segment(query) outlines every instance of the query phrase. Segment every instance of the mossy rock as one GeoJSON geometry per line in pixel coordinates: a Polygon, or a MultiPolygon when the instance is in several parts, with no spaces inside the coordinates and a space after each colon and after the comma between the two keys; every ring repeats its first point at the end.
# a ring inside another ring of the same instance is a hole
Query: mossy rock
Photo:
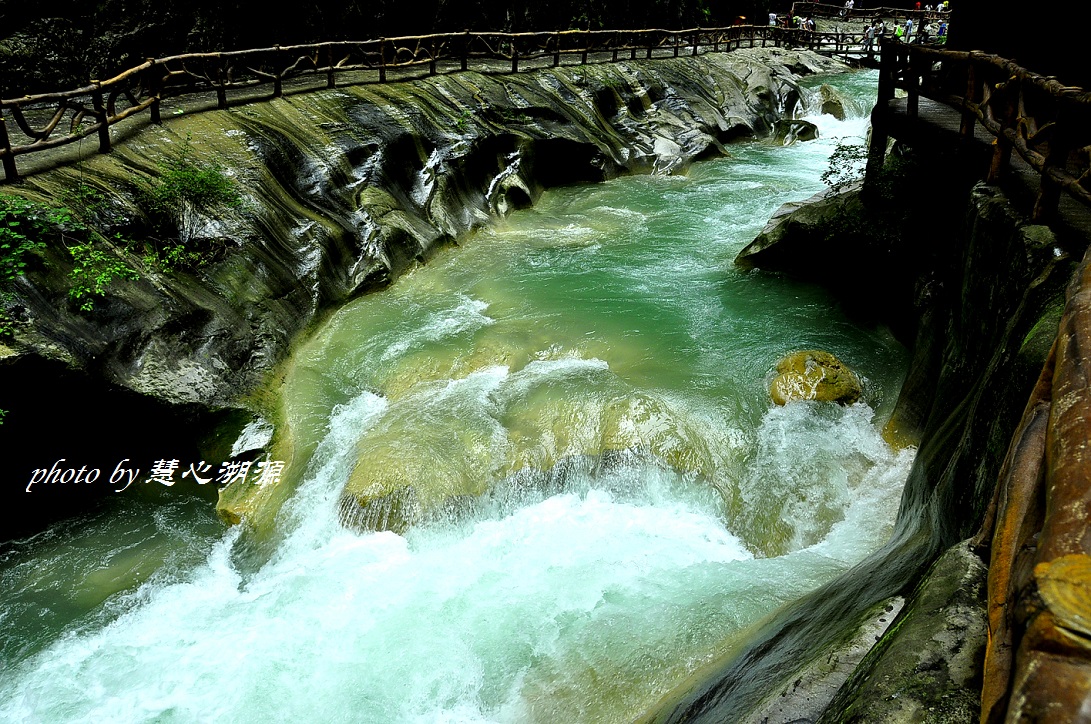
{"type": "Polygon", "coordinates": [[[846,117],[846,100],[837,90],[827,84],[822,84],[819,89],[820,103],[820,107],[821,113],[830,115],[840,121],[844,121],[846,117]]]}
{"type": "Polygon", "coordinates": [[[819,350],[806,350],[790,353],[776,364],[776,375],[770,384],[770,395],[776,404],[783,405],[793,401],[806,400],[829,401],[852,405],[862,395],[862,386],[858,377],[833,354],[819,350]]]}
{"type": "Polygon", "coordinates": [[[774,123],[774,142],[781,145],[790,145],[798,141],[803,142],[817,139],[819,135],[817,126],[809,121],[798,119],[780,119],[774,123]]]}

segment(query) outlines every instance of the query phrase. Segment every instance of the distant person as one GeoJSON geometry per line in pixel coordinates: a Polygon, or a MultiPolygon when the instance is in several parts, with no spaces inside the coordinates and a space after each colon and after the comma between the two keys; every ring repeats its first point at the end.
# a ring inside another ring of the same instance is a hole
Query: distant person
{"type": "Polygon", "coordinates": [[[911,18],[906,20],[904,34],[904,42],[908,43],[912,42],[913,30],[913,22],[911,18]]]}
{"type": "Polygon", "coordinates": [[[778,24],[777,15],[775,12],[770,12],[768,18],[768,22],[769,26],[775,26],[778,24]]]}
{"type": "Polygon", "coordinates": [[[865,28],[865,33],[864,48],[870,55],[873,50],[873,46],[876,35],[876,28],[874,22],[865,28]]]}
{"type": "Polygon", "coordinates": [[[895,26],[894,33],[895,41],[899,42],[903,41],[904,35],[905,34],[904,27],[896,24],[895,26]]]}

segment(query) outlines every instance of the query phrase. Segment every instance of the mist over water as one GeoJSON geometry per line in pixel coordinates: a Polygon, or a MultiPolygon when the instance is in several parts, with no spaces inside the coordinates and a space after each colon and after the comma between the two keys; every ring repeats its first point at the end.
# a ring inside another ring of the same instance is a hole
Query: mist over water
{"type": "MultiPolygon", "coordinates": [[[[731,145],[729,157],[696,165],[686,176],[626,178],[595,186],[552,190],[531,210],[515,213],[403,278],[388,290],[347,304],[298,348],[282,397],[299,449],[310,451],[302,483],[280,514],[276,549],[258,565],[238,555],[240,532],[223,530],[203,503],[179,500],[155,508],[133,499],[107,515],[67,524],[14,547],[0,563],[0,721],[141,721],[598,722],[631,720],[757,621],[862,559],[888,536],[913,451],[893,452],[878,434],[904,376],[906,353],[885,330],[854,324],[826,291],[768,274],[737,272],[730,262],[781,203],[813,195],[839,136],[864,141],[863,111],[845,122],[818,116],[821,140],[781,148],[761,141],[731,145]],[[837,354],[865,380],[864,399],[849,408],[813,402],[774,407],[766,393],[770,370],[785,352],[821,347],[837,354]],[[347,482],[359,478],[374,486],[417,485],[423,514],[400,535],[345,526],[338,508],[347,482]]],[[[828,80],[870,106],[875,76],[853,73],[828,80]]]]}

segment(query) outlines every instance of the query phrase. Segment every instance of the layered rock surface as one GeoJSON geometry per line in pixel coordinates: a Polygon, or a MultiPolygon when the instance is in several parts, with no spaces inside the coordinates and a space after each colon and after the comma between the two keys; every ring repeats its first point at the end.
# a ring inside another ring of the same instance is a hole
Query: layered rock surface
{"type": "MultiPolygon", "coordinates": [[[[546,186],[606,179],[623,173],[674,173],[700,158],[725,153],[724,144],[738,137],[763,136],[799,103],[798,74],[843,68],[839,63],[810,53],[769,48],[664,60],[561,67],[499,77],[466,72],[389,85],[363,85],[311,92],[233,108],[171,117],[165,124],[134,131],[109,154],[89,156],[77,164],[30,176],[17,192],[58,205],[67,191],[81,182],[107,195],[114,220],[108,231],[133,237],[147,231],[138,190],[190,138],[191,161],[222,163],[246,197],[241,209],[199,221],[202,235],[227,239],[229,247],[219,262],[199,274],[161,275],[130,256],[141,280],[114,284],[113,294],[90,315],[78,313],[67,297],[69,262],[61,249],[46,251],[47,264],[39,265],[17,282],[9,309],[18,326],[4,367],[10,371],[50,359],[115,389],[133,391],[158,402],[164,415],[182,410],[197,418],[210,408],[271,409],[266,393],[256,393],[297,336],[324,311],[358,294],[378,289],[459,236],[512,209],[532,203],[546,186]]],[[[228,519],[257,514],[255,501],[231,503],[236,492],[229,492],[223,510],[228,519]]],[[[281,426],[274,444],[283,460],[292,461],[290,432],[281,426]]],[[[284,492],[262,491],[256,497],[282,499],[284,492]]]]}

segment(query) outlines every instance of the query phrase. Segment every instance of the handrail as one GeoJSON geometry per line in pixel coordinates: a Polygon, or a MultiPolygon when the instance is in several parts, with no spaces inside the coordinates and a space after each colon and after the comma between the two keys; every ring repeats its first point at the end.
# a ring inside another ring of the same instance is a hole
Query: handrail
{"type": "Polygon", "coordinates": [[[937,10],[930,11],[891,7],[855,8],[846,13],[846,8],[842,5],[805,1],[799,1],[792,4],[790,16],[834,18],[912,18],[916,20],[949,19],[951,11],[937,10]]]}
{"type": "Polygon", "coordinates": [[[471,32],[396,37],[357,41],[342,41],[246,50],[186,54],[148,60],[109,79],[71,90],[0,100],[0,160],[7,183],[19,179],[16,157],[62,146],[97,133],[101,153],[111,150],[110,127],[135,114],[148,111],[152,123],[160,123],[162,100],[215,92],[217,109],[228,108],[228,92],[272,84],[271,98],[283,96],[283,82],[305,75],[325,76],[325,88],[335,88],[340,75],[361,72],[377,73],[379,83],[386,83],[388,70],[426,66],[430,75],[436,74],[438,62],[458,61],[460,70],[467,70],[471,61],[501,61],[515,73],[522,62],[550,57],[557,67],[562,56],[579,55],[581,63],[587,63],[590,54],[609,53],[610,60],[617,61],[623,52],[634,60],[640,52],[648,59],[665,52],[674,57],[688,53],[729,51],[744,46],[788,45],[835,53],[866,52],[863,33],[821,33],[767,26],[738,25],[719,28],[616,30],[577,30],[521,33],[471,32]],[[5,122],[13,119],[15,129],[5,122]],[[16,132],[23,137],[13,142],[16,132]]]}
{"type": "MultiPolygon", "coordinates": [[[[977,51],[956,51],[886,42],[882,44],[877,112],[883,114],[897,87],[907,92],[906,111],[909,118],[917,118],[921,96],[958,110],[962,117],[960,134],[965,141],[972,140],[975,123],[980,125],[996,138],[986,180],[994,183],[1007,166],[1013,149],[1042,179],[1031,217],[1039,222],[1055,214],[1062,189],[1084,204],[1091,205],[1091,93],[1082,88],[1066,86],[1051,77],[1040,76],[1005,58],[977,51]]],[[[879,136],[885,149],[885,132],[873,133],[868,175],[874,174],[880,161],[879,136]]]]}

